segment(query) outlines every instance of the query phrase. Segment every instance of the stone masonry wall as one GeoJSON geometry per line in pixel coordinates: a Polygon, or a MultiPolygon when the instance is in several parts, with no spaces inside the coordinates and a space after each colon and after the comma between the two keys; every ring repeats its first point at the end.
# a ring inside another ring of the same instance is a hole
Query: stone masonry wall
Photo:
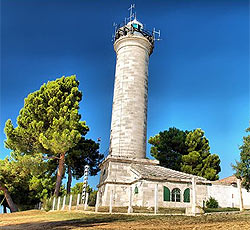
{"type": "Polygon", "coordinates": [[[145,158],[146,150],[147,111],[148,81],[148,68],[149,56],[152,50],[152,47],[148,40],[143,37],[133,35],[129,35],[120,38],[115,42],[114,47],[117,54],[115,81],[112,114],[110,141],[110,154],[113,156],[117,155],[126,157],[145,158]]]}
{"type": "MultiPolygon", "coordinates": [[[[100,190],[100,206],[109,206],[110,202],[110,194],[113,189],[113,206],[128,206],[129,202],[129,190],[132,186],[132,202],[133,206],[154,207],[155,185],[157,182],[158,186],[158,207],[191,207],[192,201],[192,187],[191,182],[187,183],[188,182],[166,182],[142,180],[140,179],[140,175],[138,175],[134,172],[131,169],[130,163],[107,161],[102,165],[99,192],[100,190]],[[179,188],[181,191],[181,202],[163,201],[163,186],[168,187],[171,191],[175,188],[179,188]],[[186,188],[190,188],[190,203],[184,203],[183,201],[184,191],[186,188]],[[136,186],[138,190],[138,193],[135,193],[136,186]]],[[[197,205],[202,207],[203,203],[207,197],[207,185],[196,185],[197,205]]]]}

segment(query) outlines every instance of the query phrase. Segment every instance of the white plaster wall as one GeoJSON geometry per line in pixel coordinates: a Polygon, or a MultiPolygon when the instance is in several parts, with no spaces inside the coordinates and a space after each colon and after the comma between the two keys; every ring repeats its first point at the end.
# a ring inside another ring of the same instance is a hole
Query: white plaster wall
{"type": "Polygon", "coordinates": [[[243,202],[244,208],[249,209],[250,209],[250,190],[248,193],[246,189],[242,189],[243,202]]]}
{"type": "Polygon", "coordinates": [[[214,198],[218,201],[220,207],[239,207],[239,197],[238,188],[230,185],[220,185],[212,184],[212,185],[207,187],[208,192],[207,197],[208,200],[210,196],[214,198]]]}

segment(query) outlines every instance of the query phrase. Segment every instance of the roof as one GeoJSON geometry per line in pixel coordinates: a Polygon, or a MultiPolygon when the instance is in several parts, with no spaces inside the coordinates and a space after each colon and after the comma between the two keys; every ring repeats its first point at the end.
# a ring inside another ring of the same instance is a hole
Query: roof
{"type": "Polygon", "coordinates": [[[215,181],[214,182],[214,183],[219,184],[230,184],[237,183],[237,179],[235,175],[233,175],[228,177],[215,181]]]}
{"type": "Polygon", "coordinates": [[[197,179],[196,180],[200,182],[204,181],[208,181],[204,178],[199,176],[195,176],[190,174],[185,173],[174,170],[160,166],[156,165],[150,165],[136,164],[132,164],[131,167],[134,170],[142,177],[142,179],[162,180],[179,181],[190,181],[193,177],[197,179]]]}

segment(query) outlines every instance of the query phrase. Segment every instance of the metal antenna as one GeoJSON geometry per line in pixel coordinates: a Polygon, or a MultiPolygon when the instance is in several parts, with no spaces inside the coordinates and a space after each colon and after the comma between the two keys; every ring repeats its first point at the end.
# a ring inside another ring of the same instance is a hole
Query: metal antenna
{"type": "Polygon", "coordinates": [[[114,34],[112,34],[112,41],[116,40],[115,39],[117,29],[117,25],[114,21],[113,25],[114,29],[114,34]]]}
{"type": "Polygon", "coordinates": [[[117,25],[114,21],[113,26],[115,27],[115,31],[117,29],[117,25]]]}
{"type": "Polygon", "coordinates": [[[130,11],[130,15],[129,18],[131,22],[132,20],[132,18],[136,16],[135,15],[133,12],[133,7],[135,10],[135,4],[131,4],[130,8],[128,10],[130,11]]]}
{"type": "Polygon", "coordinates": [[[159,41],[163,39],[160,39],[160,30],[156,31],[154,27],[153,31],[153,35],[154,41],[159,41]],[[156,35],[157,33],[158,37],[156,38],[155,34],[156,35]]]}

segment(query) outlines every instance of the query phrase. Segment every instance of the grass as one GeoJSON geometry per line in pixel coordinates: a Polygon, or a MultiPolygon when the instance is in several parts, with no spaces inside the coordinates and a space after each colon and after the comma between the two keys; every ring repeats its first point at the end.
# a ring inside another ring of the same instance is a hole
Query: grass
{"type": "Polygon", "coordinates": [[[213,230],[217,229],[224,230],[236,229],[245,230],[250,230],[250,211],[245,211],[241,213],[223,213],[199,216],[195,217],[185,216],[160,215],[156,216],[136,215],[113,214],[89,213],[81,211],[51,211],[49,212],[34,210],[32,211],[21,212],[9,214],[0,214],[0,229],[23,229],[27,230],[52,229],[86,229],[90,230],[97,229],[131,229],[140,230],[144,229],[148,230],[155,229],[165,229],[174,230],[185,229],[189,230],[193,229],[200,230],[206,229],[213,230]]]}

